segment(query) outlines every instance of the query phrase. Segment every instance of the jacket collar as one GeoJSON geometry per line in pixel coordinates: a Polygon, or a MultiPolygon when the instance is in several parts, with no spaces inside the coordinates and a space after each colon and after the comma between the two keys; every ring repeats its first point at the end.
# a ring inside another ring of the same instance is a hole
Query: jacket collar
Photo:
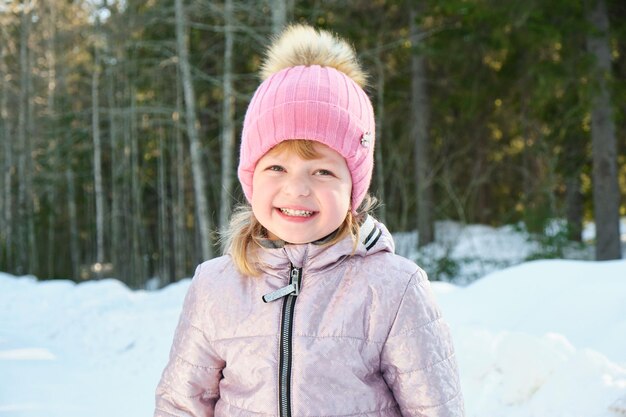
{"type": "Polygon", "coordinates": [[[359,233],[359,241],[355,249],[353,239],[349,235],[332,245],[327,245],[318,242],[303,244],[286,244],[276,247],[258,247],[259,268],[266,274],[276,276],[286,280],[288,275],[284,272],[292,265],[303,269],[306,274],[310,274],[334,268],[350,256],[364,257],[380,252],[394,252],[394,244],[391,235],[383,224],[368,216],[361,226],[359,233]]]}

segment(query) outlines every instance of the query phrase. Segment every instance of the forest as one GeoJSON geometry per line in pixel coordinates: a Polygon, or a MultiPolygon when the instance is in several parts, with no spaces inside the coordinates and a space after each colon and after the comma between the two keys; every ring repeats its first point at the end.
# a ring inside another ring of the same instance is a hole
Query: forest
{"type": "Polygon", "coordinates": [[[162,285],[190,276],[198,262],[221,254],[219,235],[234,208],[245,201],[236,177],[239,137],[246,107],[259,82],[258,69],[269,40],[291,22],[303,22],[335,32],[352,42],[369,77],[367,90],[376,111],[376,160],[371,192],[382,202],[375,213],[393,232],[418,231],[420,248],[434,241],[434,223],[450,219],[465,224],[516,225],[540,237],[555,220],[564,225],[558,239],[580,243],[583,224],[595,222],[595,258],[600,260],[621,258],[619,219],[626,214],[626,6],[622,0],[362,0],[348,1],[298,0],[0,0],[0,270],[16,275],[31,274],[43,279],[117,277],[132,288],[143,288],[150,277],[159,277],[162,285]]]}

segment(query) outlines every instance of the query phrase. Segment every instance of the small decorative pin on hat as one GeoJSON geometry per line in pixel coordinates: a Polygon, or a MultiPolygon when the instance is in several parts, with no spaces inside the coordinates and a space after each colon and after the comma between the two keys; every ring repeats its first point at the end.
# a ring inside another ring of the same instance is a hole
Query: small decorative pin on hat
{"type": "Polygon", "coordinates": [[[364,132],[361,138],[361,145],[365,147],[369,147],[370,144],[372,139],[372,132],[371,132],[367,131],[369,132],[364,132]]]}

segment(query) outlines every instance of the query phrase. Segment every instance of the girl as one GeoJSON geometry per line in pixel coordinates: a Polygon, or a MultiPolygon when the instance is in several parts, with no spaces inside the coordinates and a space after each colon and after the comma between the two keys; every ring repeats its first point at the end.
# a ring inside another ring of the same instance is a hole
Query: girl
{"type": "Polygon", "coordinates": [[[291,26],[271,46],[262,69],[263,80],[250,103],[244,120],[238,176],[249,204],[232,217],[226,255],[199,265],[186,297],[168,363],[157,388],[155,416],[277,416],[281,417],[330,416],[433,416],[442,417],[465,415],[453,347],[448,329],[434,301],[425,272],[410,261],[393,254],[393,241],[386,227],[366,214],[372,203],[367,193],[372,175],[375,125],[372,106],[363,88],[365,78],[351,46],[330,34],[304,26],[291,26]]]}

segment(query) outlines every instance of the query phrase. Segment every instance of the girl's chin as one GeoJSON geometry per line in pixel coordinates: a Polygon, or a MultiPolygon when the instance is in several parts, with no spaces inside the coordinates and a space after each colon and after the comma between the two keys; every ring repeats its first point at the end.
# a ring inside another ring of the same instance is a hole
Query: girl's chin
{"type": "Polygon", "coordinates": [[[309,233],[301,227],[299,227],[299,230],[284,230],[276,231],[279,233],[274,233],[268,230],[268,237],[272,240],[280,240],[290,244],[305,244],[314,242],[324,237],[326,235],[320,235],[320,233],[315,233],[318,231],[311,231],[309,233]]]}

